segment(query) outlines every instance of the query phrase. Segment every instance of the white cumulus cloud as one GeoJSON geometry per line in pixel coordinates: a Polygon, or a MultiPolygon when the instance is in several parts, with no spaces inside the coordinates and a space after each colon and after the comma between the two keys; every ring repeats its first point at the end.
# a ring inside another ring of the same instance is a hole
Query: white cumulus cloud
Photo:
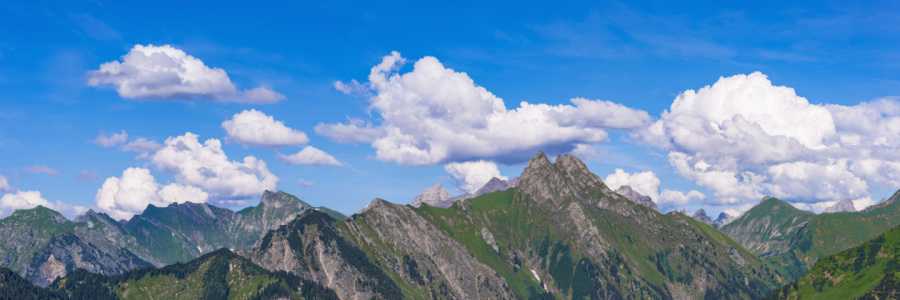
{"type": "Polygon", "coordinates": [[[199,59],[169,45],[158,46],[150,45],[136,45],[119,60],[101,64],[98,70],[88,71],[87,76],[89,86],[114,86],[121,97],[130,99],[151,100],[183,100],[202,99],[222,102],[261,103],[273,103],[284,99],[284,96],[266,87],[258,87],[253,89],[240,91],[236,88],[224,70],[207,66],[199,59]]]}
{"type": "Polygon", "coordinates": [[[221,125],[226,131],[230,140],[246,146],[259,146],[273,148],[288,146],[296,146],[306,144],[309,140],[305,133],[285,126],[282,121],[276,121],[274,118],[252,108],[233,115],[232,119],[224,121],[221,125]]]}
{"type": "Polygon", "coordinates": [[[765,194],[794,202],[807,209],[814,209],[844,198],[865,199],[873,186],[896,188],[900,183],[900,142],[895,137],[900,135],[900,103],[893,99],[882,99],[853,106],[812,104],[789,87],[773,85],[766,75],[758,73],[720,78],[716,83],[698,90],[688,90],[676,97],[670,108],[647,129],[633,135],[637,140],[668,150],[669,163],[685,178],[710,189],[716,195],[706,203],[735,205],[755,202],[765,194]]]}
{"type": "Polygon", "coordinates": [[[616,169],[613,174],[608,175],[604,180],[605,184],[612,189],[615,190],[622,186],[627,185],[637,192],[650,197],[655,202],[660,205],[663,209],[667,209],[688,204],[692,201],[705,199],[705,195],[699,191],[693,190],[686,193],[679,191],[664,189],[660,192],[660,181],[655,173],[651,171],[640,172],[636,173],[628,173],[621,169],[616,169]]]}
{"type": "Polygon", "coordinates": [[[95,205],[116,219],[130,219],[133,215],[143,212],[150,203],[156,206],[165,206],[171,203],[195,202],[200,203],[208,201],[209,194],[196,187],[174,183],[162,186],[158,183],[148,169],[140,168],[127,168],[120,177],[108,177],[95,195],[95,205]]]}
{"type": "Polygon", "coordinates": [[[644,127],[651,120],[647,113],[607,101],[576,98],[571,100],[574,105],[550,105],[521,102],[518,108],[508,110],[503,100],[477,84],[465,73],[446,68],[435,57],[425,57],[415,62],[412,72],[401,74],[397,72],[406,61],[398,52],[392,52],[371,70],[367,83],[336,84],[337,88],[345,92],[353,92],[362,88],[369,88],[370,109],[381,116],[380,124],[373,127],[363,127],[362,122],[343,124],[319,124],[317,133],[326,135],[339,142],[371,142],[379,160],[394,162],[407,166],[413,166],[486,159],[507,163],[524,162],[539,150],[569,152],[579,144],[589,144],[606,141],[609,136],[605,129],[634,129],[644,127]]]}
{"type": "Polygon", "coordinates": [[[40,205],[54,210],[67,215],[72,216],[82,213],[88,209],[81,206],[74,206],[60,202],[60,201],[51,202],[43,197],[39,191],[17,191],[14,193],[10,193],[4,194],[0,200],[0,217],[6,217],[18,209],[30,209],[40,205]]]}
{"type": "Polygon", "coordinates": [[[278,154],[277,158],[285,163],[293,165],[309,165],[332,166],[340,166],[344,165],[331,155],[323,151],[311,146],[307,146],[297,153],[290,155],[278,154]]]}
{"type": "Polygon", "coordinates": [[[171,174],[179,183],[198,187],[207,192],[215,199],[256,197],[266,190],[275,190],[279,179],[268,170],[265,162],[253,156],[245,156],[242,162],[230,160],[222,149],[220,139],[209,139],[201,144],[196,134],[188,132],[181,136],[167,138],[162,148],[153,153],[150,157],[150,161],[158,170],[171,174]]]}
{"type": "Polygon", "coordinates": [[[12,186],[9,184],[8,179],[7,177],[1,174],[0,175],[0,193],[4,192],[8,192],[13,190],[12,186]]]}
{"type": "Polygon", "coordinates": [[[509,177],[502,176],[496,164],[489,161],[480,160],[476,161],[457,163],[450,163],[444,166],[445,170],[452,180],[456,181],[456,187],[463,191],[473,193],[486,184],[492,178],[496,177],[505,181],[509,177]]]}

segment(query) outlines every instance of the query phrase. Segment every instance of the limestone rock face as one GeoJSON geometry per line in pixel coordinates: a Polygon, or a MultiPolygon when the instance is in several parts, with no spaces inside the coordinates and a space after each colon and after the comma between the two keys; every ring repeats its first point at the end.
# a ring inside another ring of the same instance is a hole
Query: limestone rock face
{"type": "Polygon", "coordinates": [[[624,185],[615,190],[615,192],[634,202],[646,205],[654,210],[659,211],[658,207],[651,197],[639,193],[639,192],[635,191],[628,185],[624,185]]]}
{"type": "Polygon", "coordinates": [[[334,290],[341,299],[398,299],[403,297],[399,287],[380,269],[367,259],[365,253],[341,235],[334,219],[324,213],[313,210],[308,210],[287,224],[265,234],[245,255],[255,263],[271,271],[285,271],[316,282],[334,290]]]}
{"type": "Polygon", "coordinates": [[[421,215],[408,206],[393,204],[380,199],[375,199],[360,213],[351,217],[347,222],[348,234],[364,248],[372,249],[381,261],[411,284],[433,291],[437,291],[449,298],[460,299],[512,299],[516,296],[504,278],[495,271],[472,256],[467,248],[432,222],[421,215]]]}
{"type": "Polygon", "coordinates": [[[823,210],[823,213],[850,212],[855,212],[856,210],[851,199],[845,198],[835,204],[823,210]]]}
{"type": "Polygon", "coordinates": [[[437,183],[426,190],[421,194],[416,196],[412,204],[415,207],[419,207],[423,202],[431,206],[440,207],[448,207],[452,205],[452,201],[447,201],[451,199],[451,195],[446,191],[440,183],[437,183]]]}

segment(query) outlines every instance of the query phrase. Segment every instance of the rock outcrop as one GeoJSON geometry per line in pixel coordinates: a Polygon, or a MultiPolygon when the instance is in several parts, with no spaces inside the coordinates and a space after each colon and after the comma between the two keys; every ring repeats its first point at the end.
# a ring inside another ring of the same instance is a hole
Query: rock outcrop
{"type": "Polygon", "coordinates": [[[440,207],[449,207],[454,201],[450,200],[451,196],[443,187],[440,183],[438,183],[433,185],[427,189],[421,194],[416,196],[412,202],[412,206],[417,207],[424,203],[431,206],[440,207]]]}
{"type": "Polygon", "coordinates": [[[697,220],[708,224],[712,224],[713,220],[706,214],[705,210],[701,208],[702,209],[697,210],[691,217],[697,220]]]}
{"type": "Polygon", "coordinates": [[[518,177],[509,180],[505,180],[494,177],[483,186],[474,192],[451,197],[442,186],[441,184],[435,184],[428,189],[422,194],[416,196],[411,206],[418,207],[424,202],[431,206],[445,208],[449,207],[454,203],[464,200],[499,191],[503,191],[517,186],[518,177]]]}
{"type": "Polygon", "coordinates": [[[657,211],[659,211],[658,207],[651,197],[638,193],[640,192],[635,191],[628,185],[624,185],[615,190],[615,192],[634,202],[642,204],[647,206],[657,211]]]}
{"type": "Polygon", "coordinates": [[[823,210],[822,213],[826,213],[847,212],[855,212],[856,210],[852,201],[847,198],[845,198],[831,206],[823,210]]]}
{"type": "Polygon", "coordinates": [[[729,214],[725,212],[721,212],[717,218],[717,219],[713,221],[712,225],[718,226],[720,227],[728,224],[738,218],[740,216],[734,216],[729,214]]]}

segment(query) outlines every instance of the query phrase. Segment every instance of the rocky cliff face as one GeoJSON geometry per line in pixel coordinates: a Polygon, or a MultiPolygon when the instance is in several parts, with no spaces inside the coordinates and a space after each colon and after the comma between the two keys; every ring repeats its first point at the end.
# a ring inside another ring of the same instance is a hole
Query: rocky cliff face
{"type": "Polygon", "coordinates": [[[380,199],[375,199],[361,213],[350,218],[347,223],[347,234],[363,248],[370,249],[383,268],[403,279],[405,285],[412,285],[411,293],[420,293],[433,297],[440,295],[450,298],[465,299],[507,299],[516,298],[505,279],[489,266],[472,256],[465,246],[434,223],[409,207],[390,203],[380,199]]]}
{"type": "Polygon", "coordinates": [[[856,210],[853,203],[850,199],[846,198],[841,200],[835,204],[823,210],[823,213],[850,212],[855,212],[856,210]]]}
{"type": "Polygon", "coordinates": [[[635,191],[628,185],[624,185],[615,190],[615,192],[634,202],[642,204],[647,206],[659,212],[659,210],[655,202],[648,196],[639,193],[639,192],[635,191]]]}
{"type": "Polygon", "coordinates": [[[269,232],[260,239],[247,254],[251,260],[267,269],[275,271],[285,271],[318,283],[335,290],[341,299],[402,299],[402,293],[398,286],[378,267],[367,258],[365,253],[354,244],[346,240],[339,232],[335,220],[323,213],[312,210],[302,214],[289,223],[269,232]]]}
{"type": "Polygon", "coordinates": [[[8,267],[33,283],[42,286],[50,284],[55,278],[64,276],[69,272],[78,268],[101,274],[117,274],[135,268],[151,266],[151,264],[143,260],[124,247],[128,242],[115,227],[103,223],[71,222],[57,212],[40,206],[32,209],[15,211],[12,215],[0,221],[0,240],[4,240],[0,248],[0,265],[8,267]],[[96,228],[96,236],[82,235],[89,228],[96,228]]]}
{"type": "Polygon", "coordinates": [[[417,195],[412,203],[413,207],[419,207],[423,203],[433,206],[440,207],[449,207],[453,201],[449,201],[451,196],[443,187],[440,183],[438,183],[428,188],[423,194],[417,195]]]}

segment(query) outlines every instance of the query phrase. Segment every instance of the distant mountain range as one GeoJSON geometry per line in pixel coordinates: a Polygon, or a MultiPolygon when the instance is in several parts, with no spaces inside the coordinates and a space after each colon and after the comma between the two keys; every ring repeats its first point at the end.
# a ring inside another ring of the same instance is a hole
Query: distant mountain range
{"type": "Polygon", "coordinates": [[[454,200],[437,184],[408,206],[377,199],[350,218],[323,207],[314,207],[285,192],[264,192],[259,205],[236,212],[206,204],[185,203],[149,208],[127,221],[115,221],[104,214],[91,211],[71,221],[44,207],[17,211],[0,222],[1,256],[0,295],[16,295],[18,299],[145,298],[267,299],[271,298],[364,299],[436,298],[479,299],[555,298],[752,299],[798,295],[858,295],[892,288],[893,274],[874,276],[893,270],[894,232],[877,237],[900,224],[900,193],[865,211],[815,214],[799,210],[783,201],[769,197],[736,219],[723,213],[714,221],[701,210],[689,216],[682,212],[658,213],[651,199],[628,189],[611,190],[574,155],[558,156],[553,163],[542,152],[535,155],[520,176],[509,181],[492,180],[470,198],[454,200]],[[851,284],[854,294],[828,292],[831,287],[846,291],[851,284]]]}
{"type": "Polygon", "coordinates": [[[288,193],[265,191],[259,205],[236,212],[203,203],[172,204],[166,207],[148,206],[143,213],[123,222],[115,221],[106,214],[90,211],[71,222],[57,212],[41,206],[32,209],[15,211],[11,216],[0,220],[0,240],[6,241],[0,246],[0,265],[12,269],[37,285],[46,286],[54,279],[78,268],[101,274],[110,275],[118,274],[131,269],[152,266],[159,267],[179,262],[186,262],[219,248],[248,249],[266,232],[287,223],[304,210],[321,209],[337,219],[346,219],[345,215],[323,208],[315,208],[288,193]]]}
{"type": "Polygon", "coordinates": [[[473,193],[468,193],[452,197],[439,183],[432,186],[421,194],[416,196],[411,204],[415,207],[420,207],[423,203],[436,207],[447,208],[459,201],[473,198],[479,196],[516,187],[517,183],[518,177],[509,180],[505,180],[493,177],[483,186],[473,193]]]}

